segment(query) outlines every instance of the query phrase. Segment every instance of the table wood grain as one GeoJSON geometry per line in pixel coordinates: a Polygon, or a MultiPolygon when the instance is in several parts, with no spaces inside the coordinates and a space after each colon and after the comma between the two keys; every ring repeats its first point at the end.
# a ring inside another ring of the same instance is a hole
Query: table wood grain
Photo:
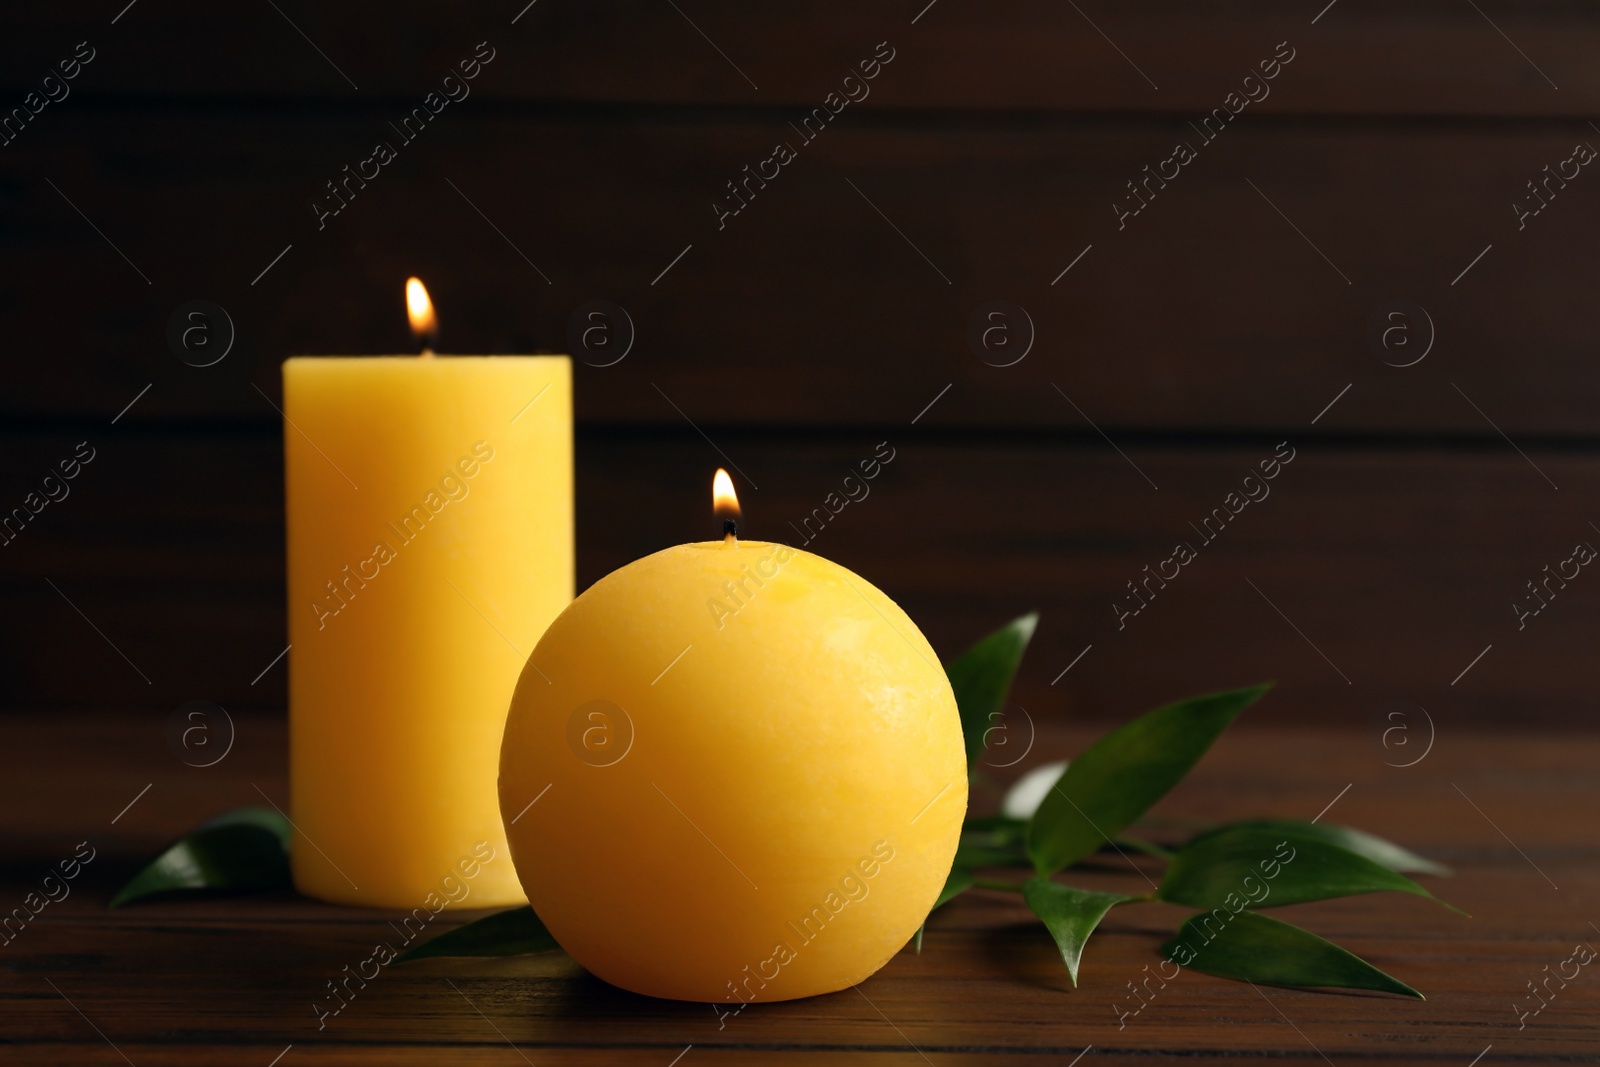
{"type": "MultiPolygon", "coordinates": [[[[1184,972],[1133,1015],[1130,989],[1184,913],[1161,904],[1114,911],[1085,952],[1081,986],[1073,990],[1047,935],[1013,896],[973,891],[933,918],[921,956],[905,951],[857,989],[783,1004],[755,1004],[726,1019],[710,1005],[651,1000],[608,987],[559,954],[503,960],[434,960],[387,968],[320,1030],[312,1006],[325,984],[388,932],[393,913],[326,906],[284,893],[226,899],[172,899],[109,911],[105,902],[140,863],[185,829],[229,806],[287,800],[282,717],[237,715],[234,748],[213,768],[186,767],[168,751],[161,714],[28,714],[10,718],[0,762],[0,903],[13,907],[84,840],[96,851],[66,899],[50,905],[0,950],[0,1059],[9,1064],[489,1064],[873,1064],[1061,1064],[1300,1063],[1489,1065],[1591,1062],[1600,1054],[1600,976],[1584,970],[1521,1027],[1513,1006],[1581,941],[1600,945],[1600,845],[1595,837],[1600,737],[1467,730],[1440,720],[1431,752],[1412,768],[1370,732],[1274,727],[1269,696],[1153,814],[1173,823],[1268,814],[1349,823],[1387,836],[1453,866],[1454,878],[1425,880],[1436,893],[1472,914],[1467,919],[1420,899],[1391,894],[1294,907],[1278,914],[1333,939],[1422,990],[1428,999],[1261,988],[1184,972]]],[[[1143,891],[1143,875],[1115,856],[1101,856],[1073,879],[1086,887],[1143,891]]],[[[1023,768],[1079,750],[1092,735],[1069,724],[1044,723],[1023,768]]],[[[997,802],[993,788],[974,793],[978,808],[997,802]]],[[[639,871],[639,893],[650,892],[650,871],[639,871]]]]}

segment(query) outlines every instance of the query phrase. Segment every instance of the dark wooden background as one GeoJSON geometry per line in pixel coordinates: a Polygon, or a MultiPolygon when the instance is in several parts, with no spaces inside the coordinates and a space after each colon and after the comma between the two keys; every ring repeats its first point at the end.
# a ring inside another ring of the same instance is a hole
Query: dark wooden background
{"type": "Polygon", "coordinates": [[[0,511],[8,511],[83,439],[97,459],[0,554],[0,705],[163,709],[197,697],[240,708],[283,706],[285,637],[280,434],[277,365],[288,354],[407,351],[400,283],[418,273],[439,303],[447,352],[564,350],[572,309],[596,297],[626,307],[638,339],[620,364],[577,367],[579,587],[642,553],[712,532],[705,487],[716,464],[737,466],[751,535],[781,538],[883,440],[897,452],[869,498],[846,508],[810,547],[857,570],[902,602],[945,656],[1017,612],[1045,612],[1016,700],[1035,717],[1116,718],[1167,697],[1272,676],[1282,687],[1266,715],[1287,722],[1361,725],[1390,700],[1416,701],[1440,723],[1582,725],[1592,710],[1600,579],[1581,575],[1520,632],[1510,603],[1581,540],[1600,542],[1600,377],[1594,370],[1600,177],[1584,170],[1520,231],[1511,204],[1580,142],[1600,143],[1600,13],[1575,2],[1088,2],[724,3],[406,2],[378,6],[113,0],[10,10],[0,44],[0,104],[13,107],[83,40],[97,56],[0,154],[0,308],[8,349],[0,398],[0,511]],[[1147,610],[1119,632],[1111,601],[1286,439],[1297,459],[1147,610]],[[471,86],[320,232],[309,203],[483,40],[497,53],[471,86]],[[870,89],[719,232],[711,203],[884,40],[896,51],[870,89]],[[1296,53],[1269,88],[1121,231],[1110,205],[1285,40],[1296,53]],[[166,346],[167,317],[191,298],[225,306],[238,330],[233,352],[213,368],[187,367],[166,346]],[[967,345],[970,316],[997,298],[1027,308],[1038,338],[1022,363],[988,366],[967,345]],[[1438,333],[1426,360],[1389,367],[1366,336],[1373,312],[1396,298],[1425,307],[1438,333]]]}

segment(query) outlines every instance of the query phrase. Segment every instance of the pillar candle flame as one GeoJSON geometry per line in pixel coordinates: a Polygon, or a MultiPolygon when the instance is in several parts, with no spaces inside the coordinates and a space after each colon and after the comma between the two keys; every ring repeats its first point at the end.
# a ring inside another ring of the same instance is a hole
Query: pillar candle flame
{"type": "Polygon", "coordinates": [[[412,332],[420,344],[422,356],[433,356],[432,346],[436,340],[438,329],[438,322],[429,294],[420,279],[414,276],[407,279],[405,292],[408,316],[412,332]]]}

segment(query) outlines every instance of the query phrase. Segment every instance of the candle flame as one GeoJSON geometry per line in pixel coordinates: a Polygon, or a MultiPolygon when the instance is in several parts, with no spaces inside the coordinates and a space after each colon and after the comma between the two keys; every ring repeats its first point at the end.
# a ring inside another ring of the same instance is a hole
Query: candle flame
{"type": "Polygon", "coordinates": [[[431,299],[425,287],[419,278],[413,276],[407,279],[405,291],[408,315],[412,332],[424,346],[424,351],[428,351],[438,327],[437,320],[431,299]]]}
{"type": "Polygon", "coordinates": [[[717,518],[725,520],[731,519],[736,520],[741,517],[741,510],[731,478],[724,469],[718,468],[715,474],[713,485],[713,496],[714,512],[717,518]]]}

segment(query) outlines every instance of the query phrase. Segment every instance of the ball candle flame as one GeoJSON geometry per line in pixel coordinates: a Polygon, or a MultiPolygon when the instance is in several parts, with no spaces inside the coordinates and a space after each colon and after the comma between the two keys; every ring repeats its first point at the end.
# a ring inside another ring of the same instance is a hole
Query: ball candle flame
{"type": "Polygon", "coordinates": [[[534,910],[567,952],[612,985],[653,996],[707,1002],[784,1000],[843,989],[871,975],[906,944],[923,921],[950,871],[966,806],[967,770],[955,697],[933,651],[911,620],[885,594],[843,567],[800,549],[736,537],[737,500],[726,472],[718,471],[714,494],[724,539],[676,546],[628,564],[585,591],[549,626],[515,688],[501,752],[499,795],[515,867],[534,910]]]}
{"type": "Polygon", "coordinates": [[[292,357],[283,366],[289,596],[290,812],[295,828],[290,861],[298,890],[323,900],[406,909],[505,906],[524,900],[508,855],[493,780],[508,701],[527,654],[548,622],[570,601],[573,589],[573,520],[570,364],[567,357],[431,357],[437,321],[424,286],[414,277],[407,282],[407,304],[424,356],[292,357]]]}
{"type": "Polygon", "coordinates": [[[737,522],[741,515],[736,493],[730,477],[724,469],[718,468],[713,478],[713,510],[715,515],[723,521],[724,536],[737,538],[737,522]]]}

